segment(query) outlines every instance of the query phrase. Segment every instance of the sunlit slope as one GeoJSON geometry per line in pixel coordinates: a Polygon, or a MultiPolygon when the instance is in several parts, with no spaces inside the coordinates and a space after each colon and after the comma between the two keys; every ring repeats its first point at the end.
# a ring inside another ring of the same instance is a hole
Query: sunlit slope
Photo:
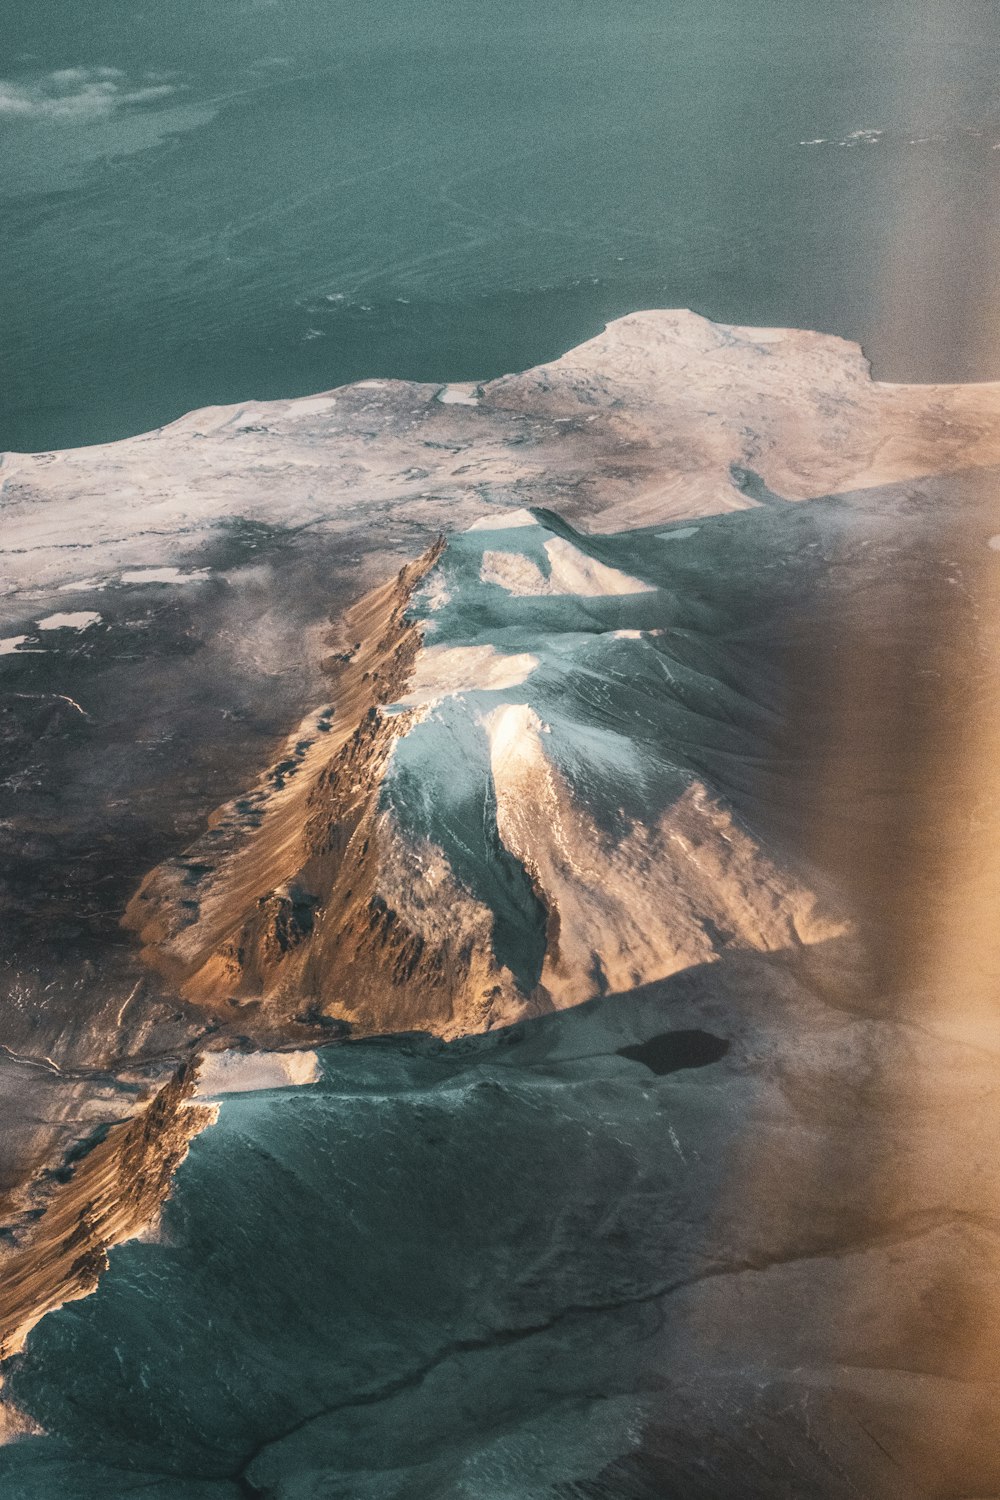
{"type": "MultiPolygon", "coordinates": [[[[485,519],[430,553],[353,611],[338,658],[330,705],[303,726],[283,758],[251,792],[220,811],[197,846],[153,872],[130,907],[128,922],[141,931],[149,960],[194,1000],[211,1007],[246,1007],[249,1020],[317,1014],[364,1031],[413,1028],[457,1035],[648,983],[737,947],[771,951],[815,943],[844,930],[842,921],[752,819],[754,772],[774,723],[776,686],[766,655],[747,649],[748,602],[739,585],[710,583],[718,549],[740,545],[730,534],[699,543],[696,529],[583,539],[551,513],[521,511],[485,519]],[[752,816],[734,817],[732,796],[739,795],[752,816]],[[703,557],[679,566],[684,546],[703,557]]],[[[743,543],[766,544],[769,530],[759,527],[743,543]]]]}

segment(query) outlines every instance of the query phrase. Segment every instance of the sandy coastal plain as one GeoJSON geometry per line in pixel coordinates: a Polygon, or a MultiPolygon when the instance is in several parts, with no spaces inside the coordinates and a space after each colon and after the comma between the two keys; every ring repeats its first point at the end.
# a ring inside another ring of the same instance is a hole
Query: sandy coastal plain
{"type": "MultiPolygon", "coordinates": [[[[620,1305],[645,1308],[638,1364],[613,1378],[647,1402],[629,1446],[588,1458],[585,1495],[816,1497],[986,1496],[1000,1488],[1000,1206],[993,1162],[1000,1075],[999,974],[1000,762],[1000,387],[877,384],[857,346],[811,332],[717,326],[687,311],[634,313],[552,364],[477,386],[368,381],[304,399],[211,408],[125,442],[0,460],[0,818],[4,921],[0,937],[0,1342],[13,1388],[8,1456],[36,1442],[34,1412],[15,1410],[25,1341],[45,1311],[94,1290],[113,1246],[152,1225],[191,1140],[236,1091],[315,1085],[319,1058],[385,1035],[412,1038],[449,1064],[538,1069],[568,1088],[585,1062],[660,1102],[667,1212],[653,1255],[610,1210],[595,1237],[632,1277],[620,1305]]],[[[269,1432],[217,1495],[281,1494],[281,1460],[320,1471],[310,1443],[269,1432]]],[[[599,1276],[577,1285],[571,1244],[537,1329],[613,1313],[599,1276]]],[[[515,1341],[530,1362],[530,1319],[515,1341]]]]}

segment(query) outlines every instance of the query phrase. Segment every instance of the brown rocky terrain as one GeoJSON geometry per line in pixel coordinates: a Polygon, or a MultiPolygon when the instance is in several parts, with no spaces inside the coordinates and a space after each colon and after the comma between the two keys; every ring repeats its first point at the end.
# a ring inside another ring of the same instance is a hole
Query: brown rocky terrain
{"type": "Polygon", "coordinates": [[[187,1063],[132,1119],[112,1125],[95,1144],[64,1172],[61,1184],[52,1190],[20,1247],[4,1256],[0,1300],[0,1360],[18,1352],[31,1328],[49,1309],[92,1292],[107,1264],[107,1249],[145,1229],[154,1221],[192,1136],[213,1120],[213,1108],[190,1103],[196,1084],[196,1066],[187,1063]]]}

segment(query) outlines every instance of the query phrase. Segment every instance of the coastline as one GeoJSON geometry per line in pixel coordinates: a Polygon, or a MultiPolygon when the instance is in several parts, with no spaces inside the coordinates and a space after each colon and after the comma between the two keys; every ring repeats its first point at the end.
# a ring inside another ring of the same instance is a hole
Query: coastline
{"type": "MultiPolygon", "coordinates": [[[[742,1154],[730,1215],[749,1224],[749,1268],[785,1264],[792,1248],[824,1267],[845,1253],[881,1254],[902,1220],[878,1168],[876,1224],[819,1224],[819,1248],[787,1222],[815,1190],[802,1171],[782,1183],[755,1157],[782,1089],[821,1148],[825,1129],[865,1180],[828,1093],[833,1082],[872,1114],[873,1139],[893,1134],[892,1107],[917,1116],[942,1083],[932,1056],[922,1051],[909,1101],[898,1099],[884,1074],[912,1026],[884,986],[867,992],[833,927],[810,939],[776,924],[796,905],[783,859],[801,833],[726,742],[717,750],[736,817],[692,796],[661,828],[648,801],[625,838],[579,820],[579,785],[538,768],[558,740],[529,700],[540,640],[558,636],[567,681],[581,672],[577,636],[664,661],[671,630],[701,651],[680,695],[701,726],[741,720],[721,694],[750,674],[762,723],[790,716],[773,686],[798,650],[803,744],[819,697],[851,700],[852,671],[886,640],[899,652],[898,680],[887,668],[885,698],[920,671],[965,670],[950,599],[979,600],[996,533],[989,486],[1000,463],[1000,387],[879,387],[856,346],[801,332],[716,328],[688,313],[636,314],[550,366],[459,392],[374,381],[315,397],[194,413],[163,430],[102,448],[3,459],[4,641],[21,638],[0,663],[21,777],[7,832],[18,853],[11,925],[0,957],[12,996],[5,1055],[45,1059],[68,1082],[59,1137],[26,1141],[14,1109],[0,1132],[22,1175],[10,1187],[8,1354],[49,1307],[92,1290],[109,1246],[138,1231],[155,1213],[194,1132],[210,1122],[188,1063],[136,1114],[111,1083],[148,1087],[154,1061],[230,1046],[305,1050],[341,1037],[351,1023],[307,961],[315,890],[301,871],[320,859],[324,910],[341,900],[351,994],[371,1005],[353,1034],[426,1031],[453,1039],[526,1021],[532,1037],[555,1019],[502,976],[486,903],[469,907],[470,962],[441,965],[428,933],[403,932],[399,914],[424,900],[414,862],[394,904],[375,883],[374,821],[394,747],[450,694],[525,691],[490,722],[496,832],[524,875],[516,911],[541,901],[548,996],[594,1004],[704,968],[705,996],[685,1022],[738,1035],[740,1005],[763,1008],[770,984],[786,1003],[724,1067],[750,1069],[768,1101],[742,1154]],[[698,904],[674,971],[614,964],[595,939],[579,850],[600,849],[604,882],[637,875],[653,890],[668,848],[684,850],[670,883],[691,900],[697,860],[712,861],[711,889],[724,884],[723,846],[740,874],[731,908],[698,904]],[[448,620],[447,586],[418,629],[411,603],[447,541],[479,524],[473,586],[487,589],[495,641],[457,635],[443,688],[426,619],[448,620]],[[819,999],[831,996],[871,1042],[878,1088],[833,1050],[821,1066],[809,1050],[819,999]],[[927,643],[907,641],[906,598],[936,568],[927,643]],[[101,849],[100,892],[81,922],[80,889],[64,872],[101,849]],[[740,841],[753,797],[767,812],[760,863],[740,841]],[[725,992],[732,966],[760,964],[738,1005],[725,992]],[[32,1223],[41,1173],[69,1172],[32,1223]],[[631,590],[660,529],[657,583],[631,590]],[[566,533],[525,542],[524,513],[566,533]],[[766,940],[749,937],[760,891],[767,895],[766,940]],[[676,613],[632,619],[657,593],[676,613]],[[579,842],[553,854],[553,830],[573,826],[579,842]],[[746,1192],[762,1175],[769,1185],[758,1210],[746,1192]],[[73,1155],[98,1127],[111,1127],[91,1151],[73,1155]],[[148,964],[120,923],[142,932],[148,964]],[[868,607],[888,579],[891,606],[868,607]],[[845,649],[831,667],[823,633],[845,649]],[[37,633],[61,612],[73,623],[37,633]],[[759,639],[767,607],[779,623],[759,639]],[[509,665],[490,676],[502,646],[509,665]]],[[[964,1172],[943,1221],[985,1211],[964,1172]]],[[[747,762],[780,765],[790,746],[767,737],[747,762]]],[[[929,1017],[933,1037],[979,1022],[970,1014],[929,1017]]],[[[894,752],[905,730],[863,707],[894,752]]],[[[912,702],[944,724],[944,707],[918,695],[912,702]]],[[[933,805],[933,780],[916,788],[918,811],[933,805]]]]}

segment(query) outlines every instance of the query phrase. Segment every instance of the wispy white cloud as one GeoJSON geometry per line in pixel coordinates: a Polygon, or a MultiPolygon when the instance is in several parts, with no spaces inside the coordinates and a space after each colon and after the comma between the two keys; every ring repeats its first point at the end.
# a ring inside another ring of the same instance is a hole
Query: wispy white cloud
{"type": "Polygon", "coordinates": [[[136,80],[114,66],[68,68],[17,79],[0,79],[0,118],[34,120],[82,120],[104,118],[122,108],[159,102],[175,95],[183,89],[184,85],[163,79],[162,75],[147,74],[136,80]]]}

